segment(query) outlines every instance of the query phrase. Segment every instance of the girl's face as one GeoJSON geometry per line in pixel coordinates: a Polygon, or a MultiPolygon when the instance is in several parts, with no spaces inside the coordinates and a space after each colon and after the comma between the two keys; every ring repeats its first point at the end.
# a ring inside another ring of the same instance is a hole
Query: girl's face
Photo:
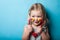
{"type": "Polygon", "coordinates": [[[32,24],[37,26],[37,25],[41,24],[40,23],[41,18],[43,21],[43,16],[42,11],[38,10],[33,10],[32,9],[31,14],[30,16],[32,20],[32,24]]]}

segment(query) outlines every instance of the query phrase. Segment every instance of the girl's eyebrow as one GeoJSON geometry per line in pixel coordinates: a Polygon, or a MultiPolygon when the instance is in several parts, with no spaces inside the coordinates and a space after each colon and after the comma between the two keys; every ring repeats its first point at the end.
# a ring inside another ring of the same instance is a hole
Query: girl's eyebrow
{"type": "Polygon", "coordinates": [[[39,17],[43,17],[41,16],[36,16],[39,17]]]}

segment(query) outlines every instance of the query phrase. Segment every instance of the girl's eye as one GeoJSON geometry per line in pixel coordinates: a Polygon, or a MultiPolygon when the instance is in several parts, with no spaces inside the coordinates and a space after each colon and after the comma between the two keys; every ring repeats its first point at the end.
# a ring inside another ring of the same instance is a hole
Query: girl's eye
{"type": "Polygon", "coordinates": [[[31,16],[34,17],[36,16],[31,16]]]}
{"type": "Polygon", "coordinates": [[[36,17],[40,17],[42,16],[38,16],[36,17]]]}

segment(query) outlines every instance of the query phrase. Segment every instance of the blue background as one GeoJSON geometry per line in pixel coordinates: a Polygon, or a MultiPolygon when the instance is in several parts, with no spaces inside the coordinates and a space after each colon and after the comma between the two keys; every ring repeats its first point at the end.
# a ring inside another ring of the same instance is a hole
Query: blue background
{"type": "Polygon", "coordinates": [[[48,16],[49,22],[50,23],[49,26],[49,31],[51,38],[51,40],[60,40],[60,0],[0,0],[0,40],[22,40],[22,36],[24,27],[27,23],[28,11],[32,4],[36,3],[40,3],[43,4],[46,10],[48,16]]]}

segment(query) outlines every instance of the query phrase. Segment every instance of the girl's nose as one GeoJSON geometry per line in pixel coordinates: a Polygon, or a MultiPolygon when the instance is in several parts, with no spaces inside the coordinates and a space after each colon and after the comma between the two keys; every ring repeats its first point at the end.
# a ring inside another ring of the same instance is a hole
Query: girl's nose
{"type": "Polygon", "coordinates": [[[39,18],[35,17],[35,21],[38,21],[38,19],[39,18]]]}

